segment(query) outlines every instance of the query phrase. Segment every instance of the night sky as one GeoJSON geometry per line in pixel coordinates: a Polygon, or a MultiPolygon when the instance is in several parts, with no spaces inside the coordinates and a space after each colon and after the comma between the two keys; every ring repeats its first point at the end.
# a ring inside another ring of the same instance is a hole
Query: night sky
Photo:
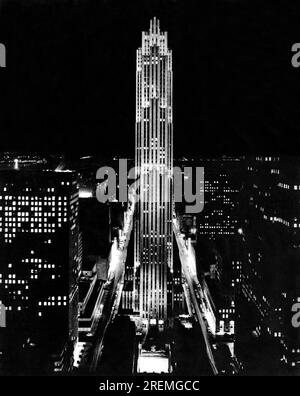
{"type": "Polygon", "coordinates": [[[155,14],[161,21],[161,28],[169,32],[169,44],[174,54],[174,133],[175,155],[191,156],[229,154],[299,154],[300,95],[300,69],[294,69],[291,64],[291,46],[300,41],[299,21],[300,6],[291,1],[268,1],[136,0],[18,0],[0,1],[0,41],[7,46],[7,69],[0,69],[0,122],[1,150],[41,151],[48,153],[64,153],[70,156],[96,154],[106,157],[113,155],[134,156],[135,115],[135,52],[141,41],[141,31],[149,29],[149,21],[155,14]]]}

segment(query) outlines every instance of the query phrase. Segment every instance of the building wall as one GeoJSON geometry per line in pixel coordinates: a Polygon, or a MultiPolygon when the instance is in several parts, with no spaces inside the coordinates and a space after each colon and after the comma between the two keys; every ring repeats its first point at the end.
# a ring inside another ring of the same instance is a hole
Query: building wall
{"type": "Polygon", "coordinates": [[[173,240],[172,223],[173,201],[172,171],[173,163],[173,113],[172,93],[173,89],[172,54],[168,48],[167,33],[161,32],[159,26],[159,21],[154,18],[151,22],[150,32],[143,32],[142,41],[142,47],[137,50],[137,75],[136,110],[136,164],[140,180],[140,199],[137,206],[137,213],[135,227],[135,294],[136,310],[140,312],[141,317],[154,320],[166,321],[168,317],[168,306],[172,309],[172,280],[170,276],[173,263],[173,240]]]}
{"type": "Polygon", "coordinates": [[[292,327],[291,320],[292,315],[291,307],[300,297],[299,269],[300,247],[300,164],[299,158],[270,156],[259,156],[247,159],[245,164],[247,175],[244,191],[245,202],[244,213],[245,222],[241,245],[243,253],[242,262],[242,290],[245,296],[256,308],[263,328],[282,345],[283,360],[293,367],[300,364],[300,343],[299,330],[292,327]]]}
{"type": "Polygon", "coordinates": [[[33,343],[56,353],[58,348],[69,342],[73,344],[78,338],[78,280],[81,264],[81,244],[78,217],[78,189],[75,174],[60,172],[26,171],[2,171],[0,177],[0,299],[6,308],[7,328],[11,332],[15,332],[20,340],[30,339],[33,343]]]}

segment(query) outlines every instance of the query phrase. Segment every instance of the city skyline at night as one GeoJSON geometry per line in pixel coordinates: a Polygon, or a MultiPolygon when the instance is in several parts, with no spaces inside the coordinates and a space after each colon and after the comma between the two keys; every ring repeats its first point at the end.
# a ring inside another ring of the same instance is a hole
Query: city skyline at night
{"type": "Polygon", "coordinates": [[[0,149],[0,376],[85,376],[99,378],[98,390],[124,390],[129,393],[153,376],[153,388],[162,380],[164,391],[179,386],[197,386],[200,377],[231,376],[299,376],[300,369],[300,156],[291,137],[299,128],[294,100],[300,86],[294,87],[296,68],[292,66],[288,34],[284,37],[271,35],[277,22],[283,32],[282,16],[264,6],[258,12],[249,0],[232,2],[221,0],[214,5],[185,5],[179,0],[134,1],[126,7],[117,0],[81,0],[51,3],[34,0],[29,5],[16,1],[0,3],[0,42],[6,46],[6,67],[0,70],[5,103],[0,109],[0,124],[4,142],[0,149]]]}

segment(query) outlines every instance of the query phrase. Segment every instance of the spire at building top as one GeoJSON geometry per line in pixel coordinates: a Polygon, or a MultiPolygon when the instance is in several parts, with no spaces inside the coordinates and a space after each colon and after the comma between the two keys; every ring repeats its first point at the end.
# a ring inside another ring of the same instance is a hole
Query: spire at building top
{"type": "Polygon", "coordinates": [[[150,34],[159,34],[160,30],[160,23],[159,19],[156,19],[158,18],[154,16],[152,20],[150,20],[150,34]]]}

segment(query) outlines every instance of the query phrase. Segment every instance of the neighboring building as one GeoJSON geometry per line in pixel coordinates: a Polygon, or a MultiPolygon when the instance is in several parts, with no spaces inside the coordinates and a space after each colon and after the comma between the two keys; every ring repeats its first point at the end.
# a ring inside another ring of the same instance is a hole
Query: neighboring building
{"type": "Polygon", "coordinates": [[[150,32],[143,32],[142,39],[142,47],[137,50],[137,70],[136,77],[137,81],[136,102],[136,164],[140,181],[140,198],[137,204],[137,211],[135,227],[135,260],[134,290],[135,308],[147,326],[148,321],[153,325],[158,325],[162,328],[168,324],[169,315],[173,310],[173,282],[171,274],[173,267],[173,232],[172,227],[173,205],[173,183],[172,179],[173,157],[173,105],[172,101],[173,89],[172,53],[168,46],[167,33],[161,32],[158,19],[154,18],[150,23],[150,32]]]}
{"type": "Polygon", "coordinates": [[[83,342],[88,342],[95,333],[103,310],[107,292],[104,287],[108,277],[108,264],[107,260],[96,256],[91,256],[86,260],[85,260],[83,265],[80,279],[79,292],[79,309],[80,313],[79,320],[79,339],[83,342]]]}
{"type": "Polygon", "coordinates": [[[80,341],[89,341],[90,337],[94,336],[97,329],[98,324],[101,317],[104,305],[102,302],[104,298],[103,292],[105,292],[104,287],[105,282],[97,279],[96,275],[91,282],[81,280],[80,287],[80,306],[79,329],[79,335],[80,341]]]}
{"type": "Polygon", "coordinates": [[[76,175],[70,172],[28,171],[0,171],[0,301],[6,306],[6,329],[11,338],[10,352],[17,351],[25,344],[31,353],[36,353],[39,366],[34,368],[34,362],[30,362],[34,370],[53,369],[52,362],[56,371],[68,370],[72,365],[73,348],[78,338],[78,284],[81,267],[81,239],[78,210],[79,201],[76,175]]]}
{"type": "Polygon", "coordinates": [[[236,211],[241,184],[241,178],[239,174],[241,159],[240,157],[228,157],[224,156],[219,158],[206,158],[182,159],[176,160],[176,164],[182,169],[189,167],[193,168],[200,167],[204,168],[204,206],[203,211],[197,214],[197,221],[198,235],[206,237],[213,240],[217,237],[224,236],[236,235],[238,221],[236,211]]]}
{"type": "Polygon", "coordinates": [[[209,268],[205,268],[208,272],[206,279],[212,303],[216,325],[215,330],[215,335],[219,338],[225,336],[227,339],[234,340],[235,332],[235,318],[236,320],[235,299],[236,289],[239,285],[236,279],[236,252],[234,248],[238,234],[239,222],[238,211],[239,195],[242,182],[239,174],[242,161],[240,157],[232,157],[224,156],[220,158],[203,159],[200,163],[204,168],[205,179],[204,184],[204,193],[205,201],[204,210],[198,215],[199,240],[206,240],[209,252],[208,259],[209,268]]]}
{"type": "Polygon", "coordinates": [[[203,290],[206,297],[207,306],[206,317],[208,324],[208,328],[216,341],[222,341],[233,342],[235,338],[235,323],[236,319],[235,298],[234,291],[229,289],[220,282],[207,276],[207,279],[202,281],[203,290]]]}
{"type": "Polygon", "coordinates": [[[282,347],[282,360],[290,367],[300,366],[300,330],[292,327],[291,319],[292,315],[292,305],[300,299],[300,272],[299,268],[300,252],[300,158],[271,156],[259,156],[247,159],[246,164],[248,176],[243,190],[244,198],[243,217],[245,218],[240,243],[240,257],[242,285],[242,291],[247,300],[257,311],[257,329],[266,331],[277,340],[282,347]]]}
{"type": "MultiPolygon", "coordinates": [[[[196,251],[198,276],[202,283],[203,290],[206,296],[207,304],[206,318],[210,332],[217,339],[222,340],[222,338],[233,341],[235,334],[235,297],[236,289],[239,284],[236,280],[238,271],[237,258],[235,246],[238,235],[239,223],[238,209],[239,205],[239,197],[242,181],[239,173],[241,168],[242,159],[238,157],[230,157],[225,156],[218,158],[204,158],[182,159],[176,160],[176,164],[182,169],[189,167],[193,169],[200,167],[204,168],[204,207],[201,212],[192,216],[185,213],[183,204],[177,205],[180,221],[181,231],[194,242],[196,251]]],[[[194,190],[196,187],[194,182],[194,190]]]]}

